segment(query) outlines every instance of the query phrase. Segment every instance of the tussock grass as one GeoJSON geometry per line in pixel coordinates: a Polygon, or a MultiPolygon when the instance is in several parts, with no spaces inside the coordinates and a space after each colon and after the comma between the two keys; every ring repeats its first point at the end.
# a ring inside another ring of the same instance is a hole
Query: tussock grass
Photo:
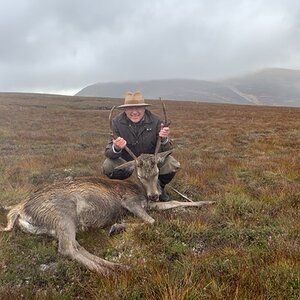
{"type": "MultiPolygon", "coordinates": [[[[299,108],[244,106],[167,101],[167,106],[175,148],[174,156],[181,162],[182,167],[171,184],[194,200],[216,200],[216,205],[199,209],[179,209],[164,212],[152,211],[151,215],[158,221],[152,227],[144,224],[132,216],[123,220],[127,225],[127,232],[110,238],[106,228],[77,234],[79,242],[96,255],[132,266],[130,272],[107,278],[100,277],[57,253],[57,242],[49,237],[28,235],[17,230],[12,233],[0,233],[0,299],[251,299],[299,299],[300,295],[300,224],[299,208],[300,198],[300,130],[300,112],[299,108]]],[[[109,99],[21,94],[0,94],[0,206],[16,204],[26,198],[32,189],[45,184],[75,176],[101,175],[104,147],[109,136],[108,111],[113,105],[122,103],[122,99],[109,99]]],[[[160,102],[150,101],[154,112],[161,114],[160,102]]],[[[0,225],[6,225],[5,214],[0,212],[0,225]]],[[[169,189],[172,198],[179,200],[180,196],[169,189]]]]}

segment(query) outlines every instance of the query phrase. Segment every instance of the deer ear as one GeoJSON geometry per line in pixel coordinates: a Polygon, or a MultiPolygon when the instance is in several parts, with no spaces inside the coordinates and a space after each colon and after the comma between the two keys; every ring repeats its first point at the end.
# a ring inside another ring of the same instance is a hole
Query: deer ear
{"type": "Polygon", "coordinates": [[[165,160],[173,151],[174,150],[168,150],[170,151],[161,152],[157,154],[158,163],[159,165],[163,164],[165,160]]]}
{"type": "Polygon", "coordinates": [[[136,164],[135,161],[131,161],[127,162],[113,169],[118,170],[123,170],[129,172],[133,172],[135,168],[136,164]]]}

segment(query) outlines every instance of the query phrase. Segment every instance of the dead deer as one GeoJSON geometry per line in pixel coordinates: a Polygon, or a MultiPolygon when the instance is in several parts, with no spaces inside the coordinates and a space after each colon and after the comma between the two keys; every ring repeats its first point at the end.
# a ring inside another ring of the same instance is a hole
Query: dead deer
{"type": "MultiPolygon", "coordinates": [[[[67,181],[58,182],[36,190],[23,202],[12,207],[7,214],[7,226],[0,231],[10,231],[16,226],[26,232],[33,234],[47,234],[54,237],[58,240],[58,252],[71,258],[86,266],[89,270],[94,271],[102,275],[109,275],[114,271],[127,269],[128,267],[120,264],[107,261],[90,253],[76,241],[76,232],[92,227],[102,228],[110,225],[127,213],[131,213],[140,218],[147,223],[153,224],[155,220],[147,213],[146,208],[167,209],[186,206],[200,206],[213,203],[212,201],[188,202],[171,201],[167,202],[154,202],[149,200],[158,199],[160,193],[158,180],[158,165],[173,151],[151,154],[143,154],[138,157],[132,156],[133,160],[119,167],[126,168],[135,168],[136,183],[129,180],[114,180],[98,177],[85,177],[67,181]]],[[[127,147],[127,151],[131,152],[127,147]]]]}

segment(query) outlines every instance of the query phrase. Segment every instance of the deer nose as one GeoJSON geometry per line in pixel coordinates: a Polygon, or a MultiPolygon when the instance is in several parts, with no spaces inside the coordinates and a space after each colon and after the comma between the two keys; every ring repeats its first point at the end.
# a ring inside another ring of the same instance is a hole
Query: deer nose
{"type": "Polygon", "coordinates": [[[157,194],[153,194],[155,195],[148,195],[148,200],[151,201],[155,202],[159,200],[159,195],[157,194]]]}

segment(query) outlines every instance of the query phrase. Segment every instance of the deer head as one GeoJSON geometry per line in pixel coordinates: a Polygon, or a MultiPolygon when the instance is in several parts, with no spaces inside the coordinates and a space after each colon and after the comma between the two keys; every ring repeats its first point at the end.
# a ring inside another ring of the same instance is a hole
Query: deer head
{"type": "Polygon", "coordinates": [[[135,172],[137,178],[144,190],[147,196],[148,200],[153,201],[158,201],[161,191],[158,178],[159,170],[158,166],[164,163],[166,157],[172,153],[172,149],[168,151],[155,154],[142,154],[134,160],[125,163],[115,168],[115,169],[119,170],[121,169],[125,171],[131,172],[135,172]]]}

